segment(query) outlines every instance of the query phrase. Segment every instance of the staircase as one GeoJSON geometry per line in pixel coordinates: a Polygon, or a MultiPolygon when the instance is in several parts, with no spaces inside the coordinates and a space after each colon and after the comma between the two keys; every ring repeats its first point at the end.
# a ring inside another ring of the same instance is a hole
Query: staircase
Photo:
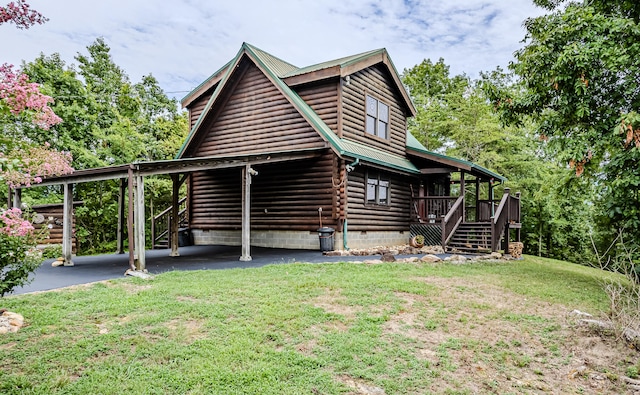
{"type": "Polygon", "coordinates": [[[491,244],[492,240],[491,234],[492,230],[490,222],[483,222],[479,223],[461,223],[455,231],[447,246],[447,249],[452,251],[467,252],[491,252],[492,250],[491,244]]]}

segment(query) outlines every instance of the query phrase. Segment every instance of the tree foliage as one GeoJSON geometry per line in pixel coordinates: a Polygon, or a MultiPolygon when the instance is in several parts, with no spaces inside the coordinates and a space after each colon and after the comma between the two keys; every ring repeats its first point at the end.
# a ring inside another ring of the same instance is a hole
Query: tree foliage
{"type": "MultiPolygon", "coordinates": [[[[87,53],[76,55],[77,66],[69,65],[57,54],[47,56],[43,54],[33,61],[23,65],[24,72],[28,74],[31,80],[39,83],[47,93],[56,99],[51,108],[64,120],[46,135],[24,130],[19,138],[39,142],[49,141],[55,149],[69,151],[73,154],[75,167],[80,169],[122,164],[138,161],[173,159],[188,131],[187,115],[179,111],[175,99],[168,98],[152,75],[144,76],[139,83],[131,82],[127,74],[112,59],[109,47],[101,37],[87,47],[87,53]]],[[[76,234],[81,242],[81,249],[85,252],[113,251],[115,245],[117,222],[118,181],[78,184],[75,190],[75,199],[82,200],[85,205],[76,209],[76,234]]],[[[155,197],[156,206],[170,200],[171,182],[165,178],[149,182],[147,198],[155,197]]],[[[35,191],[30,198],[33,202],[49,200],[49,194],[57,194],[56,190],[47,189],[43,191],[35,191]]]]}
{"type": "Polygon", "coordinates": [[[640,235],[640,118],[637,111],[640,106],[640,23],[640,5],[635,1],[598,0],[569,2],[536,0],[536,4],[546,8],[550,13],[526,21],[527,36],[524,47],[516,52],[516,61],[510,66],[521,80],[524,88],[516,92],[495,88],[490,94],[504,121],[515,124],[531,117],[535,117],[538,137],[545,141],[550,154],[572,168],[576,175],[589,177],[599,197],[595,202],[601,232],[615,236],[618,228],[627,229],[636,241],[640,235]]]}
{"type": "Polygon", "coordinates": [[[567,171],[541,149],[535,133],[535,125],[529,120],[517,126],[503,126],[487,95],[487,87],[499,88],[504,91],[517,92],[519,87],[512,74],[499,69],[481,74],[481,79],[473,80],[465,75],[450,76],[447,64],[441,59],[436,63],[426,60],[413,68],[404,71],[403,79],[417,108],[417,115],[409,126],[409,131],[431,148],[451,156],[468,160],[495,171],[509,179],[504,185],[522,193],[523,239],[527,253],[577,261],[584,258],[589,242],[588,235],[590,220],[587,202],[579,199],[585,195],[572,195],[566,191],[576,191],[581,183],[567,179],[567,171]]]}

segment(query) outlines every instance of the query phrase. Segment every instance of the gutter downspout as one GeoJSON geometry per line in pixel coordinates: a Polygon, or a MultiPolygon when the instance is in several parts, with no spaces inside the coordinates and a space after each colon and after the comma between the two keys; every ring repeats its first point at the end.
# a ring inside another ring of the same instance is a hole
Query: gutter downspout
{"type": "MultiPolygon", "coordinates": [[[[348,246],[348,236],[347,238],[348,224],[347,215],[345,215],[345,218],[343,222],[343,248],[346,252],[350,250],[348,246]]],[[[347,175],[346,176],[348,180],[348,173],[354,169],[359,163],[359,158],[356,158],[355,161],[350,164],[346,166],[347,175]]],[[[345,188],[347,188],[347,185],[345,185],[345,188]]],[[[347,191],[347,197],[348,195],[348,189],[347,191]]]]}

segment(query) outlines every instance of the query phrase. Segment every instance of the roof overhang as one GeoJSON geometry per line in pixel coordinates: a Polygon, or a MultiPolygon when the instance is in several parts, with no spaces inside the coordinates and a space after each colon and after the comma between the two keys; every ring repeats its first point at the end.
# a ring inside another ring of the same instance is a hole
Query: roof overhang
{"type": "Polygon", "coordinates": [[[129,176],[130,171],[137,175],[146,176],[180,174],[221,169],[242,167],[248,165],[256,165],[313,158],[321,156],[325,148],[316,148],[294,151],[284,151],[251,155],[223,156],[215,156],[134,163],[123,165],[80,170],[68,175],[45,178],[41,183],[32,185],[31,187],[47,186],[111,180],[125,178],[129,176]]]}

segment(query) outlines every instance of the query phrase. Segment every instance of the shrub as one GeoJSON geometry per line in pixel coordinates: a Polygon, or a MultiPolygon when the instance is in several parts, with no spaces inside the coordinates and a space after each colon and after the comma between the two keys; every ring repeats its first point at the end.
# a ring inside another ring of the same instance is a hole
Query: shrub
{"type": "Polygon", "coordinates": [[[39,238],[30,222],[22,217],[21,209],[13,208],[8,210],[4,210],[0,212],[0,296],[10,293],[16,287],[28,284],[30,274],[38,268],[42,261],[42,253],[36,249],[39,238]]]}

